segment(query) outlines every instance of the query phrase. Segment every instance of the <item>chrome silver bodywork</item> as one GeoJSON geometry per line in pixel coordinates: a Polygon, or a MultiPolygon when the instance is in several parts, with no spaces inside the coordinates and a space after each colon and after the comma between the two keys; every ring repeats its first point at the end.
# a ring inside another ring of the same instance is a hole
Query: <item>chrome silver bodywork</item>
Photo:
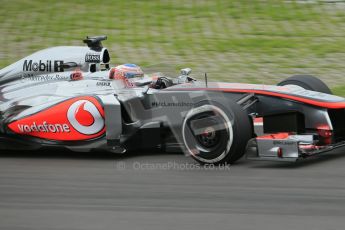
{"type": "MultiPolygon", "coordinates": [[[[237,102],[253,120],[258,117],[263,117],[273,114],[283,114],[290,110],[304,115],[305,133],[293,133],[283,139],[264,139],[259,137],[267,134],[264,129],[265,123],[254,124],[253,136],[259,136],[249,141],[247,151],[248,159],[288,161],[294,161],[318,153],[343,146],[343,139],[316,149],[306,150],[306,145],[316,145],[318,140],[316,136],[320,125],[327,127],[327,131],[331,132],[342,131],[343,127],[334,126],[336,122],[330,115],[330,111],[335,109],[322,105],[323,103],[337,106],[336,110],[345,110],[345,100],[340,97],[307,90],[293,86],[278,86],[213,82],[207,83],[189,78],[191,69],[187,68],[182,70],[181,75],[174,80],[174,86],[165,89],[159,90],[148,87],[152,79],[146,78],[138,80],[137,86],[127,88],[120,81],[109,79],[109,65],[110,57],[107,49],[103,47],[76,47],[54,47],[37,52],[24,58],[5,68],[0,71],[0,112],[1,116],[0,145],[2,140],[19,140],[26,143],[34,148],[39,148],[43,146],[62,146],[77,151],[105,150],[116,153],[122,153],[131,148],[158,147],[165,146],[166,151],[171,139],[184,150],[184,139],[181,132],[185,119],[198,103],[206,101],[217,103],[226,108],[228,101],[237,102]],[[58,142],[18,135],[8,130],[7,124],[31,116],[69,99],[85,95],[94,97],[101,102],[104,109],[104,121],[106,129],[105,135],[99,138],[81,142],[58,142]],[[80,72],[84,79],[73,79],[73,73],[80,72]]],[[[230,124],[237,123],[230,112],[227,116],[230,124]]]]}

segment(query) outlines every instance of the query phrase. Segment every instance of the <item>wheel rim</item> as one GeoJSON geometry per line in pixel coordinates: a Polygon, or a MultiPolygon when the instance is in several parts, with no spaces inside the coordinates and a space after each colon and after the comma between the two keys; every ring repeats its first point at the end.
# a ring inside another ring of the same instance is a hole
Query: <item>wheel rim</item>
{"type": "Polygon", "coordinates": [[[231,123],[228,117],[223,110],[213,105],[206,105],[193,109],[188,112],[184,121],[182,129],[183,139],[188,152],[191,155],[198,160],[205,163],[213,163],[221,161],[228,153],[232,144],[233,140],[233,128],[231,123]],[[213,115],[216,115],[218,122],[218,126],[220,123],[224,126],[223,129],[216,128],[213,126],[206,126],[197,133],[193,133],[193,129],[188,132],[191,122],[204,118],[208,118],[213,115]]]}
{"type": "Polygon", "coordinates": [[[200,135],[197,135],[198,142],[203,146],[207,148],[210,148],[214,146],[218,143],[219,139],[219,133],[212,127],[207,127],[204,132],[200,135]]]}

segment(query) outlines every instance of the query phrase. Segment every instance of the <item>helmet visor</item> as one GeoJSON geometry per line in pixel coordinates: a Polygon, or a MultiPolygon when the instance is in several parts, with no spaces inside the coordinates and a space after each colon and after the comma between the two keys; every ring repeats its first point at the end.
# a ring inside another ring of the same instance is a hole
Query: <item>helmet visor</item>
{"type": "Polygon", "coordinates": [[[131,78],[136,78],[143,77],[143,73],[133,72],[125,72],[124,74],[126,78],[130,79],[131,78]]]}

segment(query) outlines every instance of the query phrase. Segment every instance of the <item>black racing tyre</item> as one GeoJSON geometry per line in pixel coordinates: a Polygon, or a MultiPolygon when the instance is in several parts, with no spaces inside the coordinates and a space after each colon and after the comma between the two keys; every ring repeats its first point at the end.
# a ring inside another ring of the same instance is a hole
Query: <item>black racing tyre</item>
{"type": "Polygon", "coordinates": [[[295,75],[293,76],[288,78],[277,84],[279,86],[292,85],[296,85],[301,87],[305,89],[328,94],[332,94],[332,93],[328,86],[322,81],[318,78],[311,75],[295,75]]]}
{"type": "Polygon", "coordinates": [[[207,101],[199,103],[186,114],[182,127],[182,134],[184,144],[189,155],[201,164],[216,164],[233,163],[239,159],[244,155],[246,146],[253,133],[251,124],[251,120],[248,115],[239,105],[234,102],[227,102],[227,108],[219,103],[207,101]]]}

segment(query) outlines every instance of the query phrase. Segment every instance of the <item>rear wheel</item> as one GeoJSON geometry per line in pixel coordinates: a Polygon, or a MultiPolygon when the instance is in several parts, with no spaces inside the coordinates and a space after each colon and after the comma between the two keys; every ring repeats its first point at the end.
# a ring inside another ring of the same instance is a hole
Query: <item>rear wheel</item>
{"type": "Polygon", "coordinates": [[[277,84],[279,86],[293,85],[301,87],[305,89],[314,91],[328,94],[332,94],[332,93],[328,86],[321,80],[311,75],[295,75],[293,76],[288,78],[277,84]]]}
{"type": "Polygon", "coordinates": [[[230,102],[228,109],[217,103],[203,102],[188,112],[184,120],[182,127],[182,133],[184,144],[188,153],[196,160],[201,163],[208,164],[232,163],[236,161],[244,155],[246,145],[252,135],[252,128],[250,124],[250,120],[247,114],[240,106],[233,102],[230,102]]]}

